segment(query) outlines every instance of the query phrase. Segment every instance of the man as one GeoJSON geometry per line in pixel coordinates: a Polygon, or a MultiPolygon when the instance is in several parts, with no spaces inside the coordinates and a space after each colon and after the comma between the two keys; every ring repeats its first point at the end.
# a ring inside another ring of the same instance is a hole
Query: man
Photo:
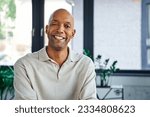
{"type": "Polygon", "coordinates": [[[52,15],[49,20],[49,24],[46,27],[46,33],[48,37],[48,45],[37,52],[32,53],[27,55],[20,59],[15,63],[14,68],[15,72],[14,77],[15,99],[28,99],[38,100],[36,99],[43,100],[79,100],[83,99],[85,100],[92,99],[96,99],[96,90],[95,79],[96,75],[95,74],[94,65],[91,59],[84,55],[75,53],[67,46],[70,41],[75,35],[74,22],[73,16],[65,9],[57,9],[52,15]]]}

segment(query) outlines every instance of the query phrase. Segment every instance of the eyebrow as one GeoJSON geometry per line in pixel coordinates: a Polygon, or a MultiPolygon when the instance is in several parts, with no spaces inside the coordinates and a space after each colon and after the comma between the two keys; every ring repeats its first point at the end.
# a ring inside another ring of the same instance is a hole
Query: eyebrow
{"type": "Polygon", "coordinates": [[[66,23],[71,25],[71,23],[70,22],[66,22],[66,23]]]}
{"type": "MultiPolygon", "coordinates": [[[[51,21],[50,23],[54,22],[58,22],[58,20],[54,20],[56,19],[52,20],[51,21]]],[[[72,25],[71,22],[64,22],[70,25],[72,25]]]]}

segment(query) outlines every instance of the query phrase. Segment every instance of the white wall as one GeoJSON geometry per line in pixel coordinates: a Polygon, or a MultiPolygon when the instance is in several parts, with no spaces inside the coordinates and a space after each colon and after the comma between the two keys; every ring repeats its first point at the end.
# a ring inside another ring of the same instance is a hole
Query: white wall
{"type": "Polygon", "coordinates": [[[75,25],[76,33],[74,38],[72,42],[72,46],[73,50],[74,50],[80,53],[83,53],[83,0],[74,0],[75,4],[75,6],[73,6],[73,13],[75,20],[75,25]]]}
{"type": "Polygon", "coordinates": [[[98,54],[100,54],[104,57],[118,60],[118,67],[124,69],[141,69],[141,0],[93,0],[95,1],[94,6],[94,43],[95,58],[98,54]]]}

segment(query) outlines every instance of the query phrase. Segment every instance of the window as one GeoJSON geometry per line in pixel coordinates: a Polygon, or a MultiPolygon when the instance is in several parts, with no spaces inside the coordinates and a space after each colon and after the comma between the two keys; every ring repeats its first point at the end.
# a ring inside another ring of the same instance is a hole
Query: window
{"type": "Polygon", "coordinates": [[[31,0],[4,0],[0,2],[0,65],[13,65],[17,59],[21,57],[27,53],[31,52],[31,37],[32,19],[32,13],[31,0]]]}

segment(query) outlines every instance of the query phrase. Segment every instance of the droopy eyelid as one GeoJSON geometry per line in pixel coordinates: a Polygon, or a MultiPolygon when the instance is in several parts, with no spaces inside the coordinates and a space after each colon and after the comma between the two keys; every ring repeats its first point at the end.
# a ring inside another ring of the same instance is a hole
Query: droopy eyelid
{"type": "Polygon", "coordinates": [[[51,24],[59,24],[56,22],[51,22],[51,24]]]}
{"type": "Polygon", "coordinates": [[[67,24],[64,26],[67,28],[71,28],[71,25],[67,24]]]}

